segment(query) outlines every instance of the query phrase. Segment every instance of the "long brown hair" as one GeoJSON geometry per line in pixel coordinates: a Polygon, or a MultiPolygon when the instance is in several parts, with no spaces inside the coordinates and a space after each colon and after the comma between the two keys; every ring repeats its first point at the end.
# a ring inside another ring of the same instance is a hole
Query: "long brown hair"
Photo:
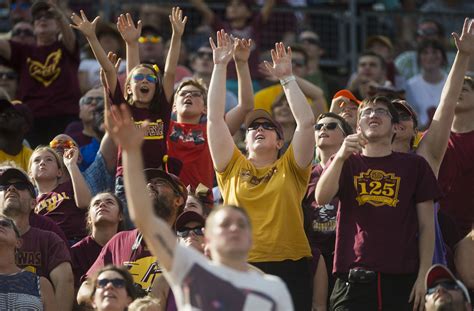
{"type": "Polygon", "coordinates": [[[139,69],[144,68],[148,69],[153,72],[153,74],[157,76],[157,81],[154,95],[150,103],[149,109],[153,112],[158,112],[160,104],[159,99],[163,91],[162,88],[162,80],[161,76],[160,71],[155,69],[153,65],[144,63],[136,66],[131,70],[127,77],[124,88],[125,98],[127,103],[132,106],[134,104],[132,94],[129,94],[127,90],[130,86],[132,77],[133,77],[135,71],[139,69]]]}

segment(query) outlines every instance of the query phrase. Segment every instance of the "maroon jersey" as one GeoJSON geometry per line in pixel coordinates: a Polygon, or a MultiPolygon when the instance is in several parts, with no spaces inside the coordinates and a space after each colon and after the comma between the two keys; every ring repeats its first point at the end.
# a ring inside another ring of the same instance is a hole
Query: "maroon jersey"
{"type": "Polygon", "coordinates": [[[86,273],[94,263],[102,250],[102,246],[97,243],[91,236],[88,236],[83,239],[72,246],[70,250],[71,254],[72,263],[72,267],[74,275],[74,279],[75,287],[79,287],[81,277],[86,274],[86,273]]]}
{"type": "Polygon", "coordinates": [[[207,141],[207,132],[206,123],[196,124],[188,124],[171,121],[168,139],[168,156],[179,159],[183,165],[179,178],[186,186],[191,185],[194,189],[201,183],[211,189],[212,189],[214,181],[214,170],[209,148],[207,141]]]}
{"type": "Polygon", "coordinates": [[[67,181],[61,184],[60,184],[52,191],[48,193],[37,196],[37,203],[35,209],[36,213],[49,217],[62,229],[68,240],[76,240],[86,236],[85,217],[86,209],[81,209],[77,207],[75,203],[73,187],[71,181],[67,181]]]}
{"type": "Polygon", "coordinates": [[[150,288],[156,276],[161,275],[161,270],[156,261],[156,259],[148,250],[139,236],[138,229],[127,231],[123,231],[118,233],[105,245],[94,263],[87,272],[85,277],[89,278],[97,271],[101,268],[109,264],[112,264],[118,266],[126,266],[131,274],[135,283],[140,285],[144,289],[150,288]]]}
{"type": "Polygon", "coordinates": [[[30,107],[35,117],[49,117],[63,115],[77,115],[78,111],[78,103],[81,96],[78,78],[78,69],[80,60],[79,55],[79,50],[77,47],[74,53],[70,53],[61,41],[57,41],[51,45],[43,46],[33,46],[15,42],[9,41],[11,49],[11,57],[10,64],[19,74],[19,78],[18,99],[30,107]]]}
{"type": "Polygon", "coordinates": [[[22,244],[19,250],[16,260],[16,264],[21,268],[37,274],[37,275],[49,278],[50,273],[60,264],[64,262],[71,262],[69,251],[64,241],[52,232],[46,231],[32,227],[25,233],[21,236],[22,240],[22,244]]]}
{"type": "Polygon", "coordinates": [[[453,220],[459,232],[461,238],[465,236],[471,229],[474,223],[474,198],[472,194],[474,193],[474,131],[466,133],[451,133],[446,152],[443,161],[441,165],[438,179],[445,195],[440,201],[441,211],[453,220]]]}
{"type": "Polygon", "coordinates": [[[333,273],[346,273],[352,268],[363,268],[379,272],[395,274],[416,273],[419,267],[417,203],[438,199],[440,192],[436,179],[430,167],[424,158],[414,154],[394,152],[386,157],[368,157],[358,154],[351,155],[344,163],[339,182],[338,196],[340,200],[337,221],[335,255],[333,273]]]}
{"type": "Polygon", "coordinates": [[[32,211],[29,218],[30,226],[43,230],[48,231],[49,231],[56,233],[68,246],[68,241],[64,233],[58,225],[52,220],[49,217],[37,214],[32,211]]]}

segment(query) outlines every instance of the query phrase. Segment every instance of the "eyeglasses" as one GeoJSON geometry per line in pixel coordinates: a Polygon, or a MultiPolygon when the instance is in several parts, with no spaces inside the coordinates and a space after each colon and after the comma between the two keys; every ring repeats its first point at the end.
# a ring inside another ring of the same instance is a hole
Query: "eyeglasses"
{"type": "Polygon", "coordinates": [[[364,108],[360,113],[361,117],[363,118],[370,117],[373,115],[377,117],[381,117],[385,116],[392,117],[390,113],[387,109],[379,108],[374,109],[372,108],[364,108]]]}
{"type": "Polygon", "coordinates": [[[314,38],[303,38],[299,40],[302,44],[308,43],[309,44],[318,45],[318,46],[320,45],[320,41],[318,39],[314,38]]]}
{"type": "Polygon", "coordinates": [[[440,286],[447,290],[456,290],[460,289],[460,288],[456,282],[450,281],[444,281],[446,282],[441,282],[436,284],[434,287],[428,288],[426,295],[430,295],[436,292],[437,288],[440,286]]]}
{"type": "Polygon", "coordinates": [[[132,77],[135,82],[141,81],[145,79],[149,82],[153,83],[157,83],[157,76],[152,74],[136,74],[132,76],[132,77]]]}
{"type": "Polygon", "coordinates": [[[203,231],[203,227],[197,227],[195,228],[185,228],[184,230],[178,231],[177,232],[177,236],[181,238],[185,238],[189,236],[192,231],[195,235],[202,236],[204,235],[203,231]]]}
{"type": "Polygon", "coordinates": [[[198,51],[197,54],[198,57],[201,58],[205,58],[212,59],[213,57],[213,53],[211,52],[198,51]]]}
{"type": "MultiPolygon", "coordinates": [[[[326,123],[319,123],[315,125],[315,129],[316,131],[320,131],[323,127],[327,129],[325,130],[333,130],[337,128],[335,127],[342,127],[336,122],[330,122],[326,123]]],[[[341,129],[342,131],[342,128],[341,129]]]]}
{"type": "Polygon", "coordinates": [[[80,105],[88,105],[92,104],[92,102],[96,101],[96,105],[102,105],[104,101],[104,98],[102,97],[85,97],[85,96],[81,98],[79,102],[80,105]]]}
{"type": "Polygon", "coordinates": [[[186,97],[188,95],[192,95],[190,96],[195,98],[197,97],[201,97],[203,95],[201,91],[190,91],[182,90],[184,91],[180,91],[179,96],[186,97]]]}
{"type": "Polygon", "coordinates": [[[97,287],[100,288],[105,288],[110,282],[114,288],[124,288],[126,283],[124,279],[119,278],[111,279],[104,278],[104,279],[97,280],[97,287]]]}
{"type": "Polygon", "coordinates": [[[27,36],[34,37],[34,32],[30,29],[23,29],[19,28],[14,30],[13,30],[11,34],[12,37],[20,36],[22,35],[27,36]]]}
{"type": "Polygon", "coordinates": [[[0,72],[0,79],[5,80],[16,80],[18,76],[15,72],[0,72]]]}
{"type": "Polygon", "coordinates": [[[25,190],[30,188],[30,186],[29,184],[25,182],[22,182],[8,183],[9,182],[0,185],[0,191],[6,191],[10,186],[14,186],[15,188],[16,189],[22,191],[20,190],[25,190]]]}
{"type": "Polygon", "coordinates": [[[69,149],[76,146],[74,142],[70,140],[52,140],[49,145],[50,147],[54,149],[58,148],[69,149]]]}
{"type": "Polygon", "coordinates": [[[53,19],[55,18],[55,14],[54,13],[50,11],[44,10],[34,15],[33,18],[34,21],[39,20],[43,18],[48,19],[53,19]]]}
{"type": "Polygon", "coordinates": [[[162,38],[159,36],[153,36],[149,35],[151,36],[140,36],[138,40],[140,44],[141,43],[148,43],[148,42],[156,44],[157,43],[161,42],[162,38]]]}
{"type": "Polygon", "coordinates": [[[304,60],[300,59],[293,59],[292,61],[292,65],[295,67],[304,67],[306,64],[304,60]]]}
{"type": "Polygon", "coordinates": [[[277,128],[270,122],[253,122],[248,126],[247,131],[251,131],[256,130],[261,127],[266,130],[274,130],[277,128]]]}

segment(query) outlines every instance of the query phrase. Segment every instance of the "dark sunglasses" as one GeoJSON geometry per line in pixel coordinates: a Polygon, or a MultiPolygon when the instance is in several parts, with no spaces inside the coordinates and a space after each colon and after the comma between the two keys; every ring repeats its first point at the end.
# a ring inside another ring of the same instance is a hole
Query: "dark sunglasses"
{"type": "Polygon", "coordinates": [[[114,288],[124,288],[126,283],[124,279],[119,278],[111,279],[104,278],[104,279],[97,280],[97,287],[100,288],[105,288],[110,282],[114,288]]]}
{"type": "Polygon", "coordinates": [[[13,224],[11,223],[12,222],[6,219],[0,219],[0,227],[13,228],[13,224]]]}
{"type": "Polygon", "coordinates": [[[152,74],[136,74],[132,76],[132,77],[134,81],[141,81],[145,79],[149,82],[153,83],[157,83],[157,76],[152,74]]]}
{"type": "Polygon", "coordinates": [[[332,130],[336,129],[337,126],[338,128],[338,123],[336,122],[331,122],[327,123],[319,123],[315,125],[315,130],[318,131],[319,131],[324,127],[328,130],[332,130]]]}
{"type": "Polygon", "coordinates": [[[0,72],[0,78],[3,80],[16,80],[18,76],[15,72],[0,72]]]}
{"type": "Polygon", "coordinates": [[[213,56],[212,52],[210,52],[198,51],[197,54],[198,57],[201,58],[206,58],[204,57],[211,59],[213,58],[213,56]]]}
{"type": "Polygon", "coordinates": [[[183,97],[186,97],[187,95],[191,95],[191,97],[201,97],[203,95],[201,91],[188,91],[184,90],[180,92],[179,91],[179,95],[183,97]]]}
{"type": "Polygon", "coordinates": [[[316,45],[320,46],[320,41],[318,39],[312,38],[304,38],[300,39],[300,42],[304,44],[305,43],[316,45]]]}
{"type": "Polygon", "coordinates": [[[185,238],[189,236],[191,232],[198,236],[203,236],[204,234],[202,229],[204,228],[202,227],[197,227],[195,228],[186,228],[185,230],[177,231],[177,236],[181,238],[185,238]]]}
{"type": "Polygon", "coordinates": [[[12,31],[12,37],[20,36],[21,35],[33,37],[34,36],[34,32],[32,30],[28,29],[16,29],[12,31]]]}
{"type": "Polygon", "coordinates": [[[55,14],[53,12],[44,10],[46,11],[42,11],[34,15],[33,18],[34,21],[39,20],[43,18],[48,19],[53,19],[55,18],[55,14]]]}
{"type": "Polygon", "coordinates": [[[457,290],[461,288],[457,285],[457,283],[450,281],[444,281],[446,282],[442,282],[438,283],[434,286],[428,289],[426,293],[428,295],[430,295],[434,293],[438,287],[439,286],[440,286],[447,290],[457,290]]]}
{"type": "Polygon", "coordinates": [[[98,106],[99,105],[103,104],[104,100],[104,98],[102,97],[82,97],[79,102],[81,106],[82,105],[91,105],[94,100],[98,106]]]}
{"type": "Polygon", "coordinates": [[[261,127],[266,130],[274,130],[277,128],[270,122],[253,122],[248,126],[247,131],[251,131],[256,130],[260,127],[261,127]]]}
{"type": "Polygon", "coordinates": [[[1,184],[0,187],[0,191],[6,191],[10,186],[14,186],[17,190],[24,190],[29,189],[30,185],[28,183],[24,182],[17,182],[13,183],[9,183],[1,184]]]}

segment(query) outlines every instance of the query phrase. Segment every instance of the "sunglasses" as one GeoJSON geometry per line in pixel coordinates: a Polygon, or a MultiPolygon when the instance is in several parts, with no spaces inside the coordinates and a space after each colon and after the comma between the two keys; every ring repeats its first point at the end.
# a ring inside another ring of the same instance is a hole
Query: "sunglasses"
{"type": "Polygon", "coordinates": [[[302,44],[308,43],[309,44],[318,45],[318,46],[320,45],[320,41],[318,39],[312,38],[304,38],[300,39],[300,41],[302,44]]]}
{"type": "Polygon", "coordinates": [[[15,72],[0,72],[0,79],[5,80],[16,80],[18,76],[15,72]]]}
{"type": "Polygon", "coordinates": [[[26,190],[30,188],[30,186],[28,183],[24,182],[20,182],[8,183],[9,182],[0,185],[0,191],[6,191],[10,186],[14,186],[15,188],[16,189],[21,191],[22,190],[26,190]]]}
{"type": "Polygon", "coordinates": [[[90,105],[91,103],[95,101],[97,105],[102,105],[104,101],[104,98],[102,97],[82,97],[79,102],[80,105],[90,105]]]}
{"type": "Polygon", "coordinates": [[[189,236],[191,232],[198,236],[203,236],[204,234],[202,229],[204,228],[202,227],[198,227],[194,228],[185,228],[184,230],[178,231],[177,232],[177,236],[181,238],[185,238],[189,236]]]}
{"type": "Polygon", "coordinates": [[[277,128],[270,122],[253,122],[248,126],[247,131],[251,131],[256,130],[260,127],[261,127],[266,130],[274,130],[277,128]]]}
{"type": "Polygon", "coordinates": [[[105,288],[110,282],[114,288],[124,288],[126,283],[124,279],[119,278],[111,279],[104,278],[104,279],[97,280],[97,287],[100,288],[105,288]]]}
{"type": "Polygon", "coordinates": [[[409,114],[405,112],[399,112],[399,120],[402,121],[408,121],[412,120],[412,116],[409,114]]]}
{"type": "Polygon", "coordinates": [[[198,51],[197,54],[198,57],[201,58],[205,58],[212,59],[213,57],[213,53],[211,52],[198,51]]]}
{"type": "Polygon", "coordinates": [[[0,219],[0,227],[11,228],[13,228],[13,226],[11,222],[11,221],[4,219],[0,219]]]}
{"type": "Polygon", "coordinates": [[[34,37],[34,34],[32,30],[28,29],[16,29],[12,31],[11,36],[14,37],[23,35],[26,36],[34,37]]]}
{"type": "Polygon", "coordinates": [[[385,116],[392,117],[390,113],[387,109],[379,108],[374,109],[370,108],[366,108],[360,112],[360,114],[362,118],[369,117],[373,115],[377,117],[381,117],[385,116]]]}
{"type": "Polygon", "coordinates": [[[37,13],[33,18],[34,21],[39,20],[43,18],[48,19],[53,19],[55,18],[55,14],[53,12],[47,11],[44,11],[37,13]]]}
{"type": "Polygon", "coordinates": [[[447,290],[457,290],[461,288],[457,285],[457,283],[450,281],[444,281],[446,282],[441,282],[436,284],[434,287],[428,288],[426,294],[429,295],[433,294],[439,286],[440,286],[447,290]]]}
{"type": "Polygon", "coordinates": [[[145,79],[149,82],[153,83],[157,83],[157,76],[152,74],[136,74],[132,76],[132,77],[135,82],[141,81],[145,79]]]}
{"type": "MultiPolygon", "coordinates": [[[[320,123],[316,124],[314,128],[315,128],[316,131],[320,131],[323,127],[327,129],[325,130],[333,130],[337,128],[335,127],[340,127],[339,123],[335,122],[331,122],[327,123],[320,123]]],[[[342,128],[341,129],[342,131],[342,128]]]]}
{"type": "Polygon", "coordinates": [[[140,36],[138,40],[140,44],[141,43],[153,43],[155,44],[161,42],[162,38],[159,36],[153,36],[149,35],[151,36],[140,36]]]}
{"type": "Polygon", "coordinates": [[[197,97],[201,97],[203,95],[201,91],[188,91],[184,90],[179,93],[179,96],[186,97],[188,95],[192,95],[190,96],[195,98],[197,97]]]}
{"type": "Polygon", "coordinates": [[[49,145],[50,147],[54,149],[58,148],[69,149],[76,146],[74,142],[69,140],[64,141],[62,140],[52,140],[49,145]]]}

